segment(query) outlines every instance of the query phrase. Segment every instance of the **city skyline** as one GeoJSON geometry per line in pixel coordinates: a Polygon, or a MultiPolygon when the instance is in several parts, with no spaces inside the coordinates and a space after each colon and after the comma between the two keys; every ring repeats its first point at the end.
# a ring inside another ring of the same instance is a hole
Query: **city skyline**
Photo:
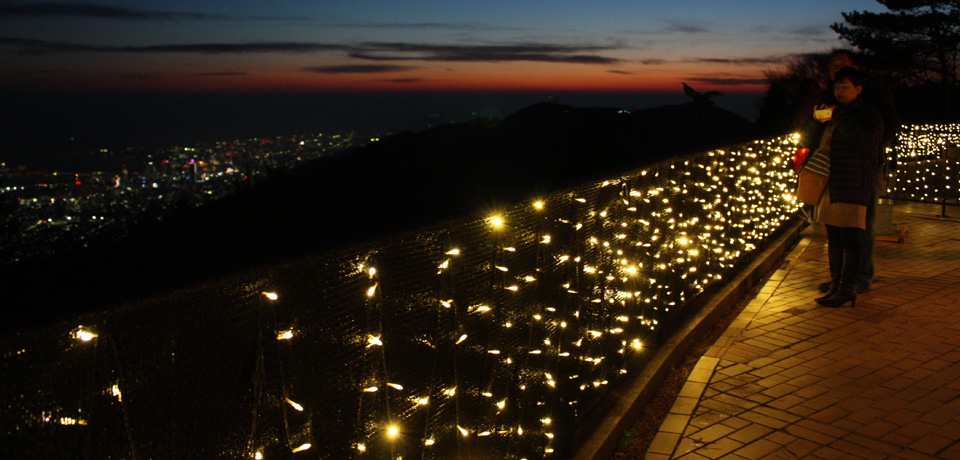
{"type": "Polygon", "coordinates": [[[456,1],[356,1],[330,5],[292,0],[275,2],[175,2],[142,1],[56,2],[36,4],[9,1],[0,6],[0,53],[5,64],[0,72],[0,87],[10,91],[108,91],[137,92],[314,91],[355,92],[386,91],[635,91],[640,92],[677,91],[680,80],[705,89],[758,93],[767,89],[762,72],[783,65],[790,56],[844,46],[828,25],[843,21],[841,11],[878,10],[883,6],[872,0],[817,1],[813,2],[753,1],[724,5],[706,1],[604,2],[599,4],[512,2],[505,4],[456,1]]]}

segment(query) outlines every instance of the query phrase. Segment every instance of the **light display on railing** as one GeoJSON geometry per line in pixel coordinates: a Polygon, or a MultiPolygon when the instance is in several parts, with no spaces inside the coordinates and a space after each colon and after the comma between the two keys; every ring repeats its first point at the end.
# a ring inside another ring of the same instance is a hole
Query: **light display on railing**
{"type": "MultiPolygon", "coordinates": [[[[550,195],[481,218],[454,222],[450,228],[425,230],[412,237],[350,249],[318,282],[323,286],[292,302],[306,286],[280,287],[282,267],[246,285],[243,315],[232,301],[224,316],[203,317],[207,324],[244,331],[228,341],[236,348],[216,350],[217,359],[238,357],[232,368],[250,369],[220,383],[240,387],[234,391],[243,402],[238,416],[240,433],[213,441],[223,445],[222,458],[486,458],[556,458],[579,420],[619,377],[639,371],[631,365],[632,355],[645,352],[658,330],[691,300],[750,257],[795,213],[795,175],[788,161],[797,138],[788,136],[676,159],[550,195]],[[248,333],[256,321],[256,336],[248,333]]],[[[124,404],[143,404],[143,390],[112,377],[98,384],[99,391],[124,404]]],[[[109,326],[75,327],[70,336],[78,348],[107,334],[109,326]]],[[[182,365],[173,340],[156,345],[165,357],[156,367],[182,365]]],[[[150,335],[178,337],[180,325],[150,335]]],[[[310,277],[325,261],[295,274],[310,277]]],[[[144,456],[162,457],[155,442],[144,456]]],[[[151,385],[150,379],[141,377],[134,385],[151,385]]],[[[221,346],[213,340],[196,348],[221,346]]]]}
{"type": "Polygon", "coordinates": [[[893,172],[896,179],[887,185],[887,194],[895,198],[917,201],[941,203],[958,199],[958,188],[960,184],[956,171],[959,166],[957,158],[948,156],[950,149],[960,149],[960,124],[934,124],[932,125],[904,125],[898,136],[898,142],[895,148],[888,150],[888,161],[894,165],[893,172]]]}
{"type": "MultiPolygon", "coordinates": [[[[486,371],[483,380],[466,387],[456,376],[447,382],[432,381],[429,394],[409,396],[398,410],[409,421],[441,409],[453,413],[450,423],[408,430],[419,438],[418,447],[381,443],[395,439],[400,431],[388,405],[379,411],[380,417],[357,424],[366,428],[354,444],[358,457],[371,454],[374,447],[392,458],[412,456],[434,458],[428,451],[443,446],[448,454],[463,455],[466,444],[492,439],[517,447],[509,458],[546,458],[556,451],[557,431],[568,432],[571,427],[557,427],[558,419],[566,423],[615,378],[631,371],[623,366],[625,355],[643,350],[643,342],[672,309],[679,309],[752,251],[796,211],[794,176],[786,161],[795,144],[795,136],[757,142],[739,149],[718,150],[699,157],[652,168],[600,183],[589,196],[575,192],[551,196],[477,223],[486,226],[492,258],[485,263],[491,282],[487,295],[467,300],[464,306],[447,288],[455,282],[455,258],[471,255],[467,248],[442,248],[435,268],[442,285],[435,302],[440,316],[453,316],[453,330],[448,333],[455,359],[473,355],[486,371]],[[526,332],[527,340],[509,340],[519,328],[526,332]],[[521,298],[535,299],[532,305],[515,303],[521,298]],[[533,223],[534,228],[523,228],[521,222],[533,223]]],[[[356,391],[377,394],[384,381],[381,373],[387,369],[384,361],[356,391]]],[[[375,328],[364,340],[382,354],[381,330],[375,328]]],[[[380,288],[371,271],[366,297],[373,298],[380,288]]],[[[399,400],[384,397],[381,404],[399,400]]],[[[376,309],[389,307],[377,302],[376,309]]]]}

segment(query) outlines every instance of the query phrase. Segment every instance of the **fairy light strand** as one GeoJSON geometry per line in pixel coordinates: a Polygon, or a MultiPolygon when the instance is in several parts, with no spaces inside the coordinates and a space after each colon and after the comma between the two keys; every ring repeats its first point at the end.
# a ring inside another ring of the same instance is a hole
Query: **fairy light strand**
{"type": "MultiPolygon", "coordinates": [[[[620,375],[638,371],[627,364],[630,354],[645,353],[647,339],[705,289],[725,280],[731,270],[754,253],[796,213],[795,177],[790,160],[796,144],[795,136],[783,136],[670,160],[546,196],[474,221],[445,224],[448,237],[416,248],[399,241],[356,250],[358,263],[347,277],[323,281],[331,290],[353,288],[347,299],[363,313],[353,336],[342,339],[356,348],[358,375],[352,388],[358,403],[352,438],[343,440],[356,458],[437,458],[444,455],[466,456],[475,449],[530,458],[558,458],[563,441],[591,403],[601,397],[620,375]],[[406,321],[423,321],[425,308],[437,322],[436,333],[404,337],[406,321]],[[407,366],[410,359],[434,361],[417,369],[433,369],[423,384],[409,381],[407,366]],[[399,352],[418,340],[433,355],[403,356],[399,352]],[[412,282],[404,273],[428,273],[432,282],[412,282]],[[383,322],[387,308],[398,323],[383,322]],[[385,302],[384,290],[401,300],[385,302]],[[474,368],[481,363],[488,367],[483,373],[474,368]],[[394,265],[377,266],[380,258],[394,265]]],[[[957,197],[957,163],[944,160],[948,149],[960,146],[960,125],[906,125],[895,148],[887,152],[899,167],[887,193],[901,198],[936,202],[957,197]]],[[[297,379],[284,383],[273,399],[294,417],[325,411],[303,370],[297,379]]],[[[295,326],[274,322],[270,343],[294,357],[319,331],[299,319],[295,326]]],[[[91,350],[108,330],[81,326],[64,333],[75,350],[91,350]]],[[[96,385],[96,391],[120,404],[138,391],[114,376],[96,385]]],[[[39,422],[84,426],[92,421],[76,413],[47,411],[38,415],[39,422]]],[[[324,450],[328,441],[288,437],[287,453],[324,450]]],[[[266,457],[277,448],[258,434],[251,445],[237,447],[250,457],[266,457]]],[[[282,311],[276,292],[255,290],[264,315],[282,311]]]]}

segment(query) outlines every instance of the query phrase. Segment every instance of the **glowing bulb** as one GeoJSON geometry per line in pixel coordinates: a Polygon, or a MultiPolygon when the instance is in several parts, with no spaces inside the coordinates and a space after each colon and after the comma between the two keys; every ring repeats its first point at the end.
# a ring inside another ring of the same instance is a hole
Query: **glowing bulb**
{"type": "Polygon", "coordinates": [[[258,451],[254,454],[254,459],[257,460],[262,460],[263,458],[262,452],[258,451]]]}
{"type": "Polygon", "coordinates": [[[495,227],[499,227],[503,224],[503,220],[499,217],[493,217],[490,219],[490,223],[495,227]]]}
{"type": "Polygon", "coordinates": [[[74,337],[84,342],[90,342],[93,338],[97,337],[97,334],[87,330],[81,326],[74,332],[74,337]]]}
{"type": "Polygon", "coordinates": [[[307,450],[311,448],[313,446],[309,443],[306,443],[292,450],[293,453],[295,453],[307,450]]]}
{"type": "Polygon", "coordinates": [[[533,207],[536,209],[543,209],[544,205],[545,204],[541,201],[537,201],[533,203],[533,207]]]}
{"type": "Polygon", "coordinates": [[[380,336],[378,336],[368,335],[368,343],[367,347],[377,346],[381,346],[384,344],[381,340],[380,336]]]}
{"type": "Polygon", "coordinates": [[[299,404],[293,401],[288,398],[285,398],[285,401],[292,407],[296,410],[301,412],[305,409],[299,404]]]}
{"type": "Polygon", "coordinates": [[[466,334],[464,334],[460,336],[456,342],[456,344],[459,344],[463,342],[469,336],[466,334]]]}
{"type": "Polygon", "coordinates": [[[262,294],[270,300],[276,300],[278,299],[278,295],[274,292],[262,292],[262,294]]]}
{"type": "Polygon", "coordinates": [[[292,338],[293,338],[293,331],[291,330],[285,330],[287,331],[283,331],[277,335],[277,339],[280,340],[288,340],[292,338]]]}
{"type": "Polygon", "coordinates": [[[435,442],[436,441],[432,438],[430,438],[424,441],[424,443],[425,446],[430,446],[434,444],[435,442]]]}
{"type": "Polygon", "coordinates": [[[417,403],[420,405],[428,405],[429,403],[429,397],[423,397],[419,399],[418,398],[417,403]]]}
{"type": "Polygon", "coordinates": [[[374,277],[376,275],[377,271],[375,267],[371,267],[368,272],[370,278],[374,277]]]}
{"type": "Polygon", "coordinates": [[[357,450],[361,452],[365,452],[366,451],[366,447],[364,443],[363,445],[362,443],[357,445],[357,450]]]}
{"type": "Polygon", "coordinates": [[[458,255],[460,254],[460,250],[458,249],[452,249],[445,254],[450,255],[458,255]]]}
{"type": "Polygon", "coordinates": [[[374,295],[378,285],[376,283],[368,289],[366,294],[367,294],[368,297],[372,297],[374,295]]]}
{"type": "Polygon", "coordinates": [[[403,386],[399,384],[393,383],[387,383],[388,386],[397,390],[403,390],[403,386]]]}
{"type": "Polygon", "coordinates": [[[395,426],[390,426],[388,429],[388,435],[391,437],[396,437],[399,433],[399,429],[395,426]]]}

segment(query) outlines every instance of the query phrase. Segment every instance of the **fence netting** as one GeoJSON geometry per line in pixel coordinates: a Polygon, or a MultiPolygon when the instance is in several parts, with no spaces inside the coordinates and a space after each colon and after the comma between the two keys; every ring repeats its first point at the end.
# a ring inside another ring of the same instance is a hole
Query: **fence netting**
{"type": "Polygon", "coordinates": [[[468,458],[538,459],[562,457],[564,444],[586,412],[623,376],[640,372],[644,354],[655,345],[654,336],[705,289],[729,277],[796,214],[795,177],[790,165],[796,138],[786,136],[678,158],[593,181],[480,217],[441,222],[417,231],[334,252],[313,253],[119,307],[3,341],[3,450],[8,458],[112,458],[116,459],[219,458],[431,459],[468,458]]]}

